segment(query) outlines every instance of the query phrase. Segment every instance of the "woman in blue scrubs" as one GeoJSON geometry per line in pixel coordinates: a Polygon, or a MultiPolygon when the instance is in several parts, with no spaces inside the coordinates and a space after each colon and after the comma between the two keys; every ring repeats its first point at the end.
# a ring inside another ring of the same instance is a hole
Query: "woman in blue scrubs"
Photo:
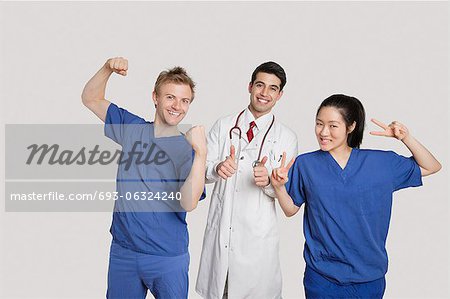
{"type": "Polygon", "coordinates": [[[302,204],[305,203],[304,224],[305,245],[304,254],[306,265],[304,280],[306,298],[382,298],[385,290],[385,276],[388,265],[388,259],[385,247],[391,213],[393,192],[404,188],[422,186],[422,177],[432,174],[440,170],[441,166],[431,153],[410,134],[406,126],[396,121],[386,125],[379,121],[372,119],[375,124],[381,127],[381,131],[369,132],[373,135],[397,138],[411,151],[412,157],[407,158],[390,151],[359,149],[364,135],[365,111],[360,101],[356,98],[344,95],[333,95],[323,101],[317,111],[315,130],[320,150],[300,155],[285,166],[285,157],[283,157],[279,168],[272,170],[271,181],[281,207],[288,217],[296,214],[302,204]]]}

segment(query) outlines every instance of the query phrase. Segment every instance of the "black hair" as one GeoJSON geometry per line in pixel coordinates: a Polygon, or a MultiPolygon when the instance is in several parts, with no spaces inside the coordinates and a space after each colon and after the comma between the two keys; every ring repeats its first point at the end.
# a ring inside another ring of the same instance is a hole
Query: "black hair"
{"type": "Polygon", "coordinates": [[[280,91],[282,91],[287,81],[286,76],[286,74],[283,68],[278,64],[272,61],[270,61],[262,64],[257,67],[253,72],[251,78],[251,83],[253,84],[256,79],[257,74],[260,72],[271,74],[272,74],[279,78],[281,82],[280,87],[280,91]]]}
{"type": "Polygon", "coordinates": [[[349,147],[355,148],[359,148],[362,143],[365,123],[365,112],[364,108],[362,104],[357,98],[341,94],[334,94],[324,100],[319,107],[317,111],[316,118],[321,108],[326,107],[333,107],[337,109],[340,113],[345,121],[346,127],[350,127],[355,121],[355,127],[353,131],[348,135],[347,139],[347,143],[349,147]]]}

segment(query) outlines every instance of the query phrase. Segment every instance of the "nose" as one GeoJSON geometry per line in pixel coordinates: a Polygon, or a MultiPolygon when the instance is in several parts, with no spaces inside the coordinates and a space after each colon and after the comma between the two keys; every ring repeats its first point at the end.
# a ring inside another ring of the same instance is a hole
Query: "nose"
{"type": "Polygon", "coordinates": [[[269,92],[269,86],[264,87],[262,88],[260,93],[261,93],[262,96],[267,96],[269,92]]]}
{"type": "Polygon", "coordinates": [[[328,127],[327,126],[323,126],[321,130],[320,131],[320,136],[327,136],[329,133],[328,127]]]}
{"type": "Polygon", "coordinates": [[[180,100],[179,99],[175,99],[177,100],[174,100],[172,104],[172,108],[175,110],[179,110],[181,106],[180,100]]]}

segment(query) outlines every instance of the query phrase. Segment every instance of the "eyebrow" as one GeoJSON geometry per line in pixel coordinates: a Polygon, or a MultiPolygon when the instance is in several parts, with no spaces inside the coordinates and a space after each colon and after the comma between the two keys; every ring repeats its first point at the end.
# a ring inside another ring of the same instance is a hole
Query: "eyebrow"
{"type": "MultiPolygon", "coordinates": [[[[179,98],[175,95],[170,93],[166,93],[168,94],[165,94],[165,96],[172,96],[176,98],[179,98]]],[[[187,97],[183,98],[180,99],[182,100],[186,100],[184,99],[191,101],[192,101],[192,99],[187,97]]]]}
{"type": "MultiPolygon", "coordinates": [[[[266,85],[264,82],[260,81],[255,81],[254,84],[256,84],[260,83],[266,85]]],[[[279,89],[281,88],[277,85],[271,84],[273,85],[270,85],[268,86],[275,87],[278,89],[279,89]]]]}
{"type": "MultiPolygon", "coordinates": [[[[332,120],[327,123],[336,123],[341,124],[341,122],[340,121],[332,120]]],[[[324,122],[325,123],[324,121],[318,118],[316,118],[316,121],[324,122]]]]}

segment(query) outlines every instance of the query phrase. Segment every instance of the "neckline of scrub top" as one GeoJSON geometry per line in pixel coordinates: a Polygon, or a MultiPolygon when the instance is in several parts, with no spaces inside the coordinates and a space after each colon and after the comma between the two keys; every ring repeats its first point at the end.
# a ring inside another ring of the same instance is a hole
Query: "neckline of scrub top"
{"type": "Polygon", "coordinates": [[[151,136],[149,136],[153,139],[160,141],[169,140],[171,138],[176,138],[183,137],[184,139],[184,135],[181,131],[179,135],[168,136],[160,137],[156,137],[154,132],[155,128],[154,122],[153,121],[151,122],[147,122],[149,123],[151,127],[150,132],[151,136]]]}
{"type": "Polygon", "coordinates": [[[329,159],[332,166],[332,167],[339,176],[345,181],[347,177],[347,175],[351,170],[354,158],[356,154],[357,149],[353,148],[352,148],[351,152],[345,167],[341,168],[339,164],[329,152],[330,151],[326,151],[325,154],[328,158],[329,159]]]}

